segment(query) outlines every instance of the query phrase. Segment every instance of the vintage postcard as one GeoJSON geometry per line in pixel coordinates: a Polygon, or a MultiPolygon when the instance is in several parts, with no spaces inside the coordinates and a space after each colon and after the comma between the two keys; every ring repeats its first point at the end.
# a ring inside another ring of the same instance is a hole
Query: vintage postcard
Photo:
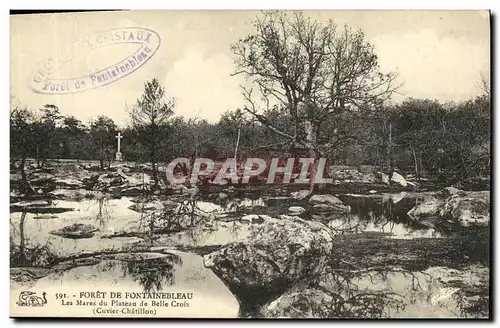
{"type": "Polygon", "coordinates": [[[14,317],[159,318],[344,318],[490,318],[490,136],[491,116],[490,87],[490,13],[486,11],[122,11],[10,15],[10,315],[14,317]]]}

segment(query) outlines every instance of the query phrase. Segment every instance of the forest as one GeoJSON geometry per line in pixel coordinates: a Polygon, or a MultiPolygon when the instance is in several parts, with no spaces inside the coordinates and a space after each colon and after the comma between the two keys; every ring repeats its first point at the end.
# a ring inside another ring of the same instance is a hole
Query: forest
{"type": "MultiPolygon", "coordinates": [[[[332,164],[353,166],[370,165],[379,167],[388,171],[391,165],[404,172],[415,175],[417,179],[433,177],[454,183],[489,175],[490,165],[490,97],[485,91],[484,95],[462,102],[441,103],[437,100],[409,98],[400,103],[359,112],[344,112],[324,122],[320,132],[323,140],[334,140],[335,147],[326,155],[332,164]]],[[[100,116],[89,122],[84,123],[72,116],[64,116],[56,106],[48,104],[39,109],[30,109],[19,106],[13,109],[10,115],[11,159],[32,158],[41,166],[48,159],[100,160],[101,167],[109,166],[116,153],[116,135],[119,130],[123,136],[122,151],[125,160],[133,162],[151,162],[150,141],[154,137],[157,162],[166,162],[179,157],[203,157],[222,160],[231,157],[245,158],[253,156],[272,157],[276,154],[293,153],[293,148],[284,138],[270,130],[243,110],[238,108],[223,114],[218,122],[212,123],[200,118],[186,118],[175,114],[174,109],[161,122],[153,133],[131,117],[129,126],[119,127],[110,117],[100,116]]],[[[266,119],[279,126],[286,126],[292,123],[275,108],[265,113],[266,119]]]]}

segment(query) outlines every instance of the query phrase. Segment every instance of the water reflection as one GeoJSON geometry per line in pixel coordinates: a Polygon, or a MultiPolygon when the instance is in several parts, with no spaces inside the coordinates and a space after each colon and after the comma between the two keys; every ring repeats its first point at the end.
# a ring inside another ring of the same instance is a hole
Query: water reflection
{"type": "Polygon", "coordinates": [[[182,259],[178,256],[173,254],[169,254],[166,256],[158,257],[158,258],[134,260],[123,262],[121,266],[124,276],[130,276],[134,281],[142,286],[144,292],[156,292],[161,291],[163,287],[174,284],[175,270],[175,265],[182,265],[182,259]]]}
{"type": "Polygon", "coordinates": [[[346,204],[351,206],[351,212],[347,215],[337,215],[328,217],[331,221],[328,224],[331,228],[340,233],[355,233],[372,231],[376,231],[397,238],[434,237],[441,237],[442,233],[431,227],[426,226],[412,220],[407,214],[416,204],[417,200],[415,197],[408,197],[405,192],[397,194],[386,194],[375,197],[370,197],[351,195],[340,195],[339,198],[346,204]]]}
{"type": "Polygon", "coordinates": [[[111,217],[108,207],[109,202],[107,198],[103,197],[98,199],[98,211],[95,219],[99,226],[100,227],[104,226],[111,217]]]}

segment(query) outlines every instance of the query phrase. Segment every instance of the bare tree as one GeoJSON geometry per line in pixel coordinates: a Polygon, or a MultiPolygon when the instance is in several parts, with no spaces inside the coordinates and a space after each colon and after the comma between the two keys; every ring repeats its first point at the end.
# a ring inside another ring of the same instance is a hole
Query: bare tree
{"type": "MultiPolygon", "coordinates": [[[[306,17],[300,12],[279,12],[273,11],[261,13],[254,22],[255,32],[231,46],[235,58],[236,70],[235,75],[243,74],[254,88],[242,87],[244,97],[246,101],[245,110],[253,115],[261,124],[290,141],[290,146],[306,148],[313,159],[327,155],[338,147],[340,141],[358,137],[349,133],[339,133],[340,129],[323,129],[324,125],[349,111],[354,112],[370,111],[381,106],[399,86],[394,84],[396,73],[384,74],[379,72],[378,59],[374,52],[373,46],[366,42],[362,31],[354,31],[348,26],[340,28],[331,20],[325,23],[314,21],[306,17]],[[266,116],[266,111],[279,110],[291,120],[292,129],[286,130],[278,128],[266,116]]],[[[317,162],[314,166],[310,176],[315,177],[317,162]]],[[[311,178],[311,189],[314,182],[311,178]]]]}
{"type": "Polygon", "coordinates": [[[158,169],[157,167],[159,150],[158,147],[162,132],[165,132],[161,128],[165,125],[170,116],[173,115],[173,109],[175,106],[175,102],[174,98],[167,98],[165,94],[165,90],[155,77],[153,80],[145,83],[144,92],[130,112],[133,127],[136,129],[141,140],[146,144],[149,151],[153,174],[154,185],[155,189],[158,185],[158,169]]]}
{"type": "Polygon", "coordinates": [[[491,91],[490,78],[489,76],[483,73],[481,73],[480,89],[483,91],[486,96],[490,96],[491,95],[491,91]]]}

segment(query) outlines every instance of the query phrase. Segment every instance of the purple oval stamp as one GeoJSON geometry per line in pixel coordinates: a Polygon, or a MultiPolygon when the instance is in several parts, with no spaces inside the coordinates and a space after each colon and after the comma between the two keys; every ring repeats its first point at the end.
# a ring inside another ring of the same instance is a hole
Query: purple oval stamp
{"type": "Polygon", "coordinates": [[[132,27],[102,31],[94,34],[73,44],[71,48],[60,51],[56,56],[48,58],[39,64],[33,73],[30,78],[30,83],[34,92],[44,94],[63,94],[80,92],[104,86],[119,80],[134,72],[141,67],[153,56],[160,46],[161,41],[159,35],[154,31],[149,29],[132,27]],[[82,53],[87,51],[91,52],[99,48],[118,44],[138,44],[137,50],[129,54],[123,59],[105,68],[91,74],[81,76],[66,78],[52,78],[51,76],[63,65],[72,60],[71,53],[82,53]]]}

